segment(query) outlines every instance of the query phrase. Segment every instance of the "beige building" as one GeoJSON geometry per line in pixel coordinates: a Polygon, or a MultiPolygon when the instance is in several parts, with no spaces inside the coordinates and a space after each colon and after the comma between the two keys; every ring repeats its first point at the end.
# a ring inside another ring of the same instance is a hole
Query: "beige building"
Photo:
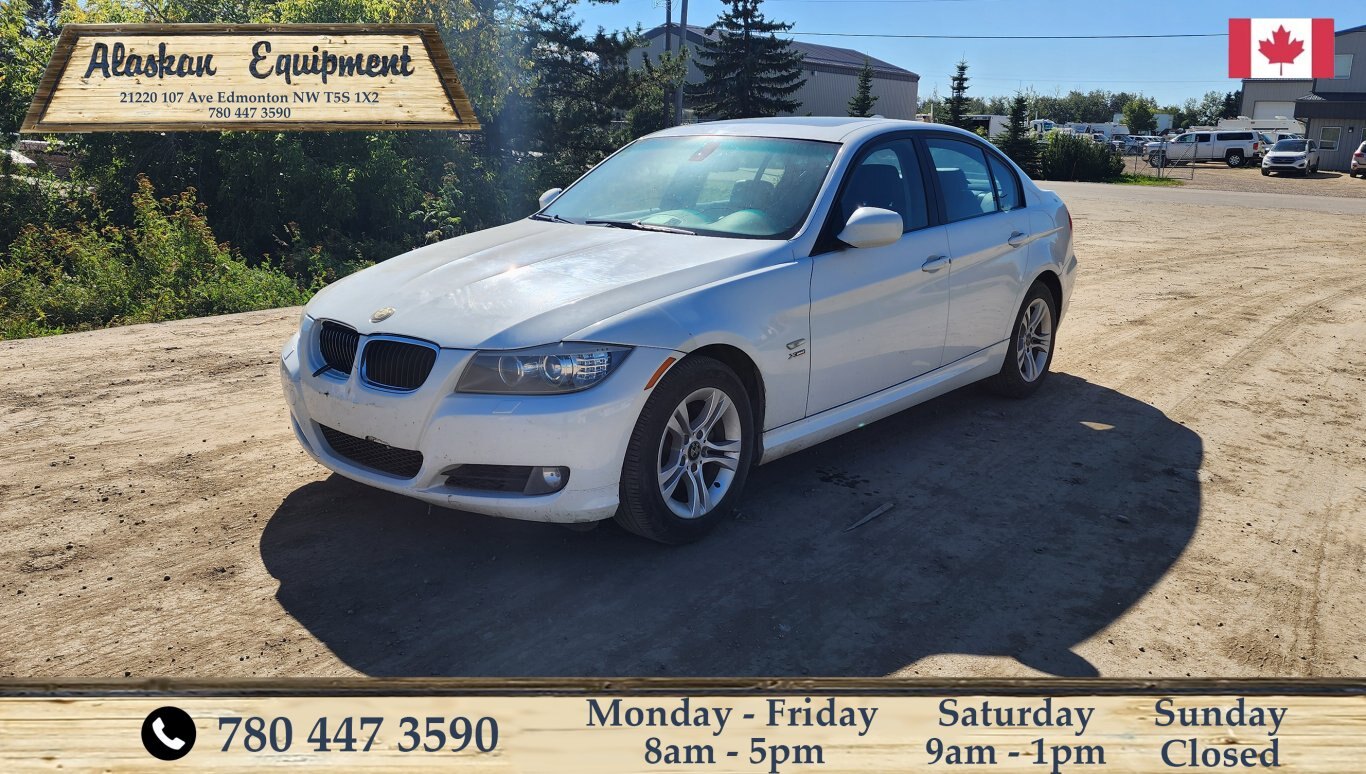
{"type": "MultiPolygon", "coordinates": [[[[873,109],[875,113],[889,118],[914,119],[918,102],[918,74],[854,50],[796,41],[791,44],[804,58],[803,75],[807,81],[793,97],[801,103],[793,115],[847,116],[849,102],[856,92],[858,76],[866,61],[873,68],[872,94],[878,98],[873,109]]],[[[688,83],[700,83],[704,78],[696,63],[698,50],[706,41],[706,28],[689,25],[687,29],[687,45],[690,50],[688,83]]],[[[659,26],[645,33],[648,45],[637,50],[656,58],[665,51],[664,26],[659,26]]],[[[680,26],[673,25],[673,47],[678,49],[680,26]]],[[[638,64],[644,54],[636,53],[633,61],[638,64]]]]}

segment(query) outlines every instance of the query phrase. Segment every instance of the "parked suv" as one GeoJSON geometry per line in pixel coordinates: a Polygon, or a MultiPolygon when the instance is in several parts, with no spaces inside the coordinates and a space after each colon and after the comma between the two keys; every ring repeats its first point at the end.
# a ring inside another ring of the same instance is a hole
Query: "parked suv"
{"type": "Polygon", "coordinates": [[[1173,163],[1219,160],[1225,161],[1230,167],[1241,167],[1248,159],[1256,157],[1261,148],[1261,139],[1257,133],[1250,131],[1201,131],[1180,134],[1164,143],[1149,143],[1145,150],[1150,165],[1158,167],[1173,163]]]}
{"type": "Polygon", "coordinates": [[[1261,169],[1263,176],[1269,176],[1272,172],[1289,173],[1294,172],[1302,176],[1312,173],[1317,173],[1319,168],[1319,149],[1316,141],[1304,139],[1282,139],[1269,149],[1262,161],[1261,169]]]}
{"type": "Polygon", "coordinates": [[[1359,175],[1366,179],[1366,142],[1362,142],[1353,155],[1350,163],[1349,176],[1355,176],[1359,175]]]}

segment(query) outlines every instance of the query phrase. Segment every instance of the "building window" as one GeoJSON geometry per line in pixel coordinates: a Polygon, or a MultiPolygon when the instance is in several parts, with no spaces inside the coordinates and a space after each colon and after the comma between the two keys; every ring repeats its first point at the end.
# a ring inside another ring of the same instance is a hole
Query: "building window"
{"type": "Polygon", "coordinates": [[[1336,150],[1342,130],[1342,126],[1326,126],[1320,128],[1320,150],[1336,150]]]}
{"type": "Polygon", "coordinates": [[[1336,54],[1334,58],[1334,79],[1346,79],[1350,78],[1354,58],[1352,53],[1346,54],[1336,54]]]}

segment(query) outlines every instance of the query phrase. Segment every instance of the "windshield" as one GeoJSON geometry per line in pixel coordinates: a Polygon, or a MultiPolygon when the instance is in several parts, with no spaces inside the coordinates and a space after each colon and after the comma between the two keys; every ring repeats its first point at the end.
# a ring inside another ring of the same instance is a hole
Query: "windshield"
{"type": "Polygon", "coordinates": [[[1274,151],[1291,152],[1304,152],[1306,149],[1306,140],[1291,140],[1287,139],[1278,141],[1273,148],[1274,151]]]}
{"type": "Polygon", "coordinates": [[[840,145],[802,140],[745,137],[687,136],[639,140],[597,166],[545,209],[542,216],[571,221],[668,227],[713,236],[777,239],[789,239],[803,224],[840,145]]]}

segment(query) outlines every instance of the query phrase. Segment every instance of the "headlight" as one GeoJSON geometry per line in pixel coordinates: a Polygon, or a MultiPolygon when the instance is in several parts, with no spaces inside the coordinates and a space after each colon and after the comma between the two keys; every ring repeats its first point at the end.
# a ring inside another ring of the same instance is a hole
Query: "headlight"
{"type": "Polygon", "coordinates": [[[549,346],[509,351],[483,351],[476,353],[457,383],[457,391],[471,393],[540,394],[570,393],[586,389],[601,382],[624,361],[630,351],[629,347],[572,342],[567,342],[549,346]]]}

